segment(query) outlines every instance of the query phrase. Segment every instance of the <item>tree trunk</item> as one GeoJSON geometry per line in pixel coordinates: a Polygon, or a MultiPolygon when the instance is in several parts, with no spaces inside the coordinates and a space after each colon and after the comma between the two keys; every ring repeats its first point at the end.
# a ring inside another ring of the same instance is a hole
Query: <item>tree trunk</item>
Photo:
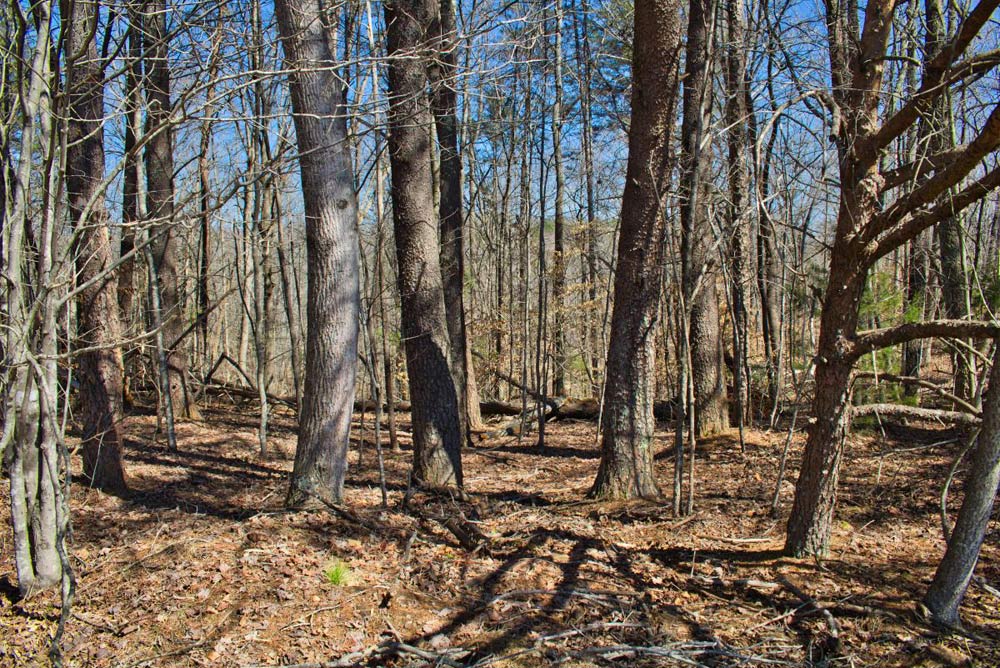
{"type": "Polygon", "coordinates": [[[325,15],[319,0],[278,0],[275,6],[287,67],[291,71],[290,88],[296,130],[306,223],[308,288],[307,295],[307,331],[304,390],[299,415],[299,435],[287,504],[294,506],[303,504],[311,494],[334,502],[342,499],[355,389],[360,307],[359,262],[355,220],[357,207],[347,141],[346,110],[340,81],[334,70],[334,51],[323,23],[325,15]]]}
{"type": "Polygon", "coordinates": [[[965,484],[964,499],[946,551],[924,600],[935,621],[948,626],[960,625],[959,608],[972,576],[992,513],[1000,478],[1000,351],[1000,339],[997,339],[989,385],[983,400],[983,420],[969,466],[969,474],[965,484]]]}
{"type": "Polygon", "coordinates": [[[426,32],[437,20],[438,8],[429,0],[394,0],[384,5],[387,34],[388,75],[390,94],[388,144],[392,177],[392,196],[402,325],[412,409],[414,454],[413,478],[420,483],[436,486],[463,484],[460,450],[463,441],[462,412],[459,407],[460,393],[451,372],[451,357],[437,227],[438,214],[434,206],[429,130],[432,120],[426,93],[427,79],[425,60],[434,50],[426,32]]]}
{"type": "Polygon", "coordinates": [[[437,22],[438,51],[427,70],[431,86],[431,104],[440,153],[439,184],[440,197],[439,210],[441,248],[441,268],[443,277],[445,304],[451,354],[450,364],[468,429],[482,427],[482,419],[478,411],[479,400],[474,377],[474,368],[469,364],[468,337],[464,299],[465,252],[462,183],[462,164],[459,140],[457,110],[457,74],[456,60],[458,43],[454,0],[440,0],[437,22]]]}
{"type": "Polygon", "coordinates": [[[845,356],[841,348],[840,332],[856,332],[859,306],[865,283],[864,277],[858,278],[835,255],[829,285],[823,304],[815,377],[814,420],[809,431],[804,456],[796,486],[795,498],[788,523],[785,551],[793,556],[824,555],[828,552],[839,477],[839,468],[849,421],[850,384],[854,358],[845,356]]]}
{"type": "Polygon", "coordinates": [[[694,385],[695,401],[693,408],[697,435],[704,436],[728,428],[729,424],[716,280],[712,233],[706,210],[706,186],[710,180],[711,150],[704,146],[711,106],[710,67],[712,18],[714,11],[713,0],[693,0],[689,9],[683,92],[683,122],[681,132],[681,183],[680,210],[682,233],[682,285],[685,292],[685,303],[690,315],[690,335],[691,379],[694,385]]]}
{"type": "MultiPolygon", "coordinates": [[[[24,596],[59,583],[62,573],[57,547],[56,506],[60,485],[47,474],[54,465],[51,441],[43,432],[42,420],[46,418],[41,402],[43,394],[38,387],[40,376],[30,366],[25,341],[34,341],[33,323],[28,317],[30,292],[24,280],[9,280],[5,290],[5,352],[8,356],[13,381],[4,388],[4,411],[3,438],[11,441],[12,457],[8,468],[14,557],[19,591],[24,596]]],[[[50,99],[53,75],[50,68],[51,28],[51,2],[39,2],[36,17],[39,29],[30,64],[25,73],[23,107],[24,114],[19,154],[10,197],[11,206],[4,221],[4,267],[11,277],[27,277],[26,267],[30,257],[26,250],[33,150],[35,142],[44,147],[53,145],[52,130],[50,99]]],[[[45,307],[45,316],[48,321],[52,311],[45,307]]]]}
{"type": "Polygon", "coordinates": [[[104,134],[102,129],[104,94],[103,72],[95,44],[98,3],[92,0],[79,0],[72,4],[70,16],[63,18],[68,29],[65,43],[69,113],[67,128],[66,184],[71,219],[75,229],[74,255],[77,273],[76,282],[83,287],[77,301],[78,348],[86,349],[78,357],[79,394],[83,426],[82,438],[84,473],[91,485],[110,493],[121,494],[127,491],[122,459],[122,436],[121,432],[123,373],[120,349],[121,329],[117,299],[116,276],[109,271],[113,258],[102,189],[104,174],[104,134]]]}
{"type": "Polygon", "coordinates": [[[187,355],[178,340],[184,328],[180,297],[179,251],[174,208],[173,118],[170,97],[170,75],[168,59],[167,0],[147,0],[143,6],[144,61],[147,100],[146,133],[149,137],[145,152],[147,213],[151,226],[153,256],[160,289],[164,339],[167,343],[169,390],[176,417],[199,419],[200,415],[187,384],[188,362],[187,355]]]}
{"type": "Polygon", "coordinates": [[[552,142],[555,189],[553,222],[552,297],[553,395],[566,396],[566,368],[567,364],[565,322],[566,269],[565,264],[565,222],[564,213],[565,183],[562,138],[563,112],[563,47],[562,43],[563,21],[562,1],[554,4],[555,19],[554,74],[554,97],[552,109],[552,142]]]}
{"type": "MultiPolygon", "coordinates": [[[[941,295],[945,316],[950,319],[960,319],[969,316],[969,300],[965,251],[963,238],[964,228],[962,215],[956,214],[943,219],[937,226],[941,267],[941,295]]],[[[922,120],[921,134],[928,154],[933,155],[955,147],[955,123],[950,92],[946,92],[934,100],[928,113],[922,120]]],[[[925,65],[934,59],[948,43],[942,0],[925,0],[925,65]]],[[[974,361],[969,352],[957,347],[951,353],[954,377],[954,395],[966,400],[975,396],[975,372],[974,361]]]]}
{"type": "MultiPolygon", "coordinates": [[[[135,251],[136,228],[141,220],[140,207],[139,157],[136,152],[139,135],[141,131],[142,95],[140,82],[142,65],[141,18],[135,8],[129,10],[128,45],[128,56],[125,68],[126,79],[125,86],[124,158],[122,196],[122,225],[119,256],[124,258],[135,251]]],[[[136,290],[134,283],[136,257],[132,256],[121,264],[117,280],[120,321],[124,332],[131,333],[135,322],[143,322],[133,314],[136,290]]],[[[136,361],[135,351],[126,350],[123,355],[123,404],[126,409],[132,405],[130,371],[136,361]]]]}
{"type": "Polygon", "coordinates": [[[606,385],[603,415],[601,461],[591,495],[610,498],[653,497],[660,495],[653,471],[653,414],[655,367],[655,333],[661,287],[665,224],[663,192],[673,167],[668,158],[678,83],[678,63],[680,38],[679,7],[676,0],[639,0],[635,6],[632,111],[626,184],[623,198],[610,344],[606,366],[606,385]]]}
{"type": "Polygon", "coordinates": [[[741,431],[741,445],[743,424],[750,414],[749,337],[750,330],[749,313],[749,297],[754,275],[751,239],[751,221],[749,215],[749,169],[746,158],[752,153],[748,140],[747,125],[749,116],[743,16],[744,8],[742,0],[727,0],[726,8],[728,32],[726,84],[726,122],[728,129],[728,175],[729,187],[728,218],[731,242],[730,253],[730,272],[733,339],[733,373],[737,415],[741,431]]]}

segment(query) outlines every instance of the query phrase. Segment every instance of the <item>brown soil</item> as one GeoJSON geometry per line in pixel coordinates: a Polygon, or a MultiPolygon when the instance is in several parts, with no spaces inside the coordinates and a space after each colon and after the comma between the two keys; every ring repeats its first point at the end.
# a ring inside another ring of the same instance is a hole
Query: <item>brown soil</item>
{"type": "MultiPolygon", "coordinates": [[[[887,666],[1000,665],[1000,601],[981,586],[971,587],[962,614],[973,637],[939,635],[915,611],[943,549],[938,508],[940,486],[959,447],[954,434],[933,429],[892,428],[887,435],[855,434],[846,461],[831,558],[820,562],[784,558],[780,552],[793,483],[782,484],[782,516],[771,518],[769,508],[785,433],[749,431],[745,456],[734,432],[699,444],[695,514],[676,519],[669,503],[600,503],[585,499],[598,462],[592,422],[549,424],[545,450],[512,437],[489,441],[464,453],[467,498],[415,493],[402,508],[410,453],[385,453],[390,507],[382,509],[374,448],[352,449],[346,514],[323,507],[291,513],[281,507],[294,446],[294,423],[288,413],[275,416],[269,459],[258,457],[253,410],[207,409],[205,422],[179,425],[179,452],[171,454],[156,436],[154,417],[128,419],[127,464],[134,496],[119,499],[73,484],[73,552],[78,587],[64,642],[66,666],[276,666],[345,660],[342,665],[604,666],[745,665],[887,666]],[[471,552],[441,520],[462,517],[459,528],[488,539],[471,552]],[[831,619],[839,631],[839,644],[831,636],[831,619]]],[[[58,594],[48,593],[17,602],[7,506],[0,513],[0,666],[42,665],[58,613],[58,594]]],[[[993,525],[977,573],[995,586],[1000,579],[1000,535],[993,525]]],[[[656,460],[666,492],[672,477],[672,460],[666,451],[656,460]]],[[[794,481],[801,439],[795,440],[787,478],[794,481]]],[[[956,509],[962,484],[957,482],[949,504],[956,509]]],[[[673,441],[664,424],[663,448],[673,441]]]]}

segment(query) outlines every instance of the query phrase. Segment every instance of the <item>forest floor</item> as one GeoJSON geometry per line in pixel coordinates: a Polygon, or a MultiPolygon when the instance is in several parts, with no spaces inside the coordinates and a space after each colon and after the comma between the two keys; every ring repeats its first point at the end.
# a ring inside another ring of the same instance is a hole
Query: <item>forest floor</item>
{"type": "MultiPolygon", "coordinates": [[[[122,499],[89,490],[77,479],[72,490],[76,595],[63,644],[69,666],[271,666],[299,664],[390,666],[673,666],[678,665],[1000,666],[1000,601],[980,585],[970,588],[962,613],[970,636],[936,634],[915,611],[943,550],[938,506],[941,485],[960,446],[952,433],[930,428],[892,427],[887,434],[855,433],[847,450],[831,556],[822,562],[785,558],[780,553],[801,445],[795,438],[778,517],[768,512],[786,432],[748,430],[746,452],[741,454],[736,431],[699,443],[695,513],[677,519],[669,502],[599,503],[585,498],[599,461],[592,422],[549,423],[544,450],[531,437],[487,440],[464,452],[466,498],[414,493],[403,505],[411,452],[404,436],[402,453],[386,452],[389,505],[382,508],[375,448],[366,445],[360,466],[355,440],[343,512],[324,507],[289,513],[282,506],[295,445],[293,417],[279,410],[272,421],[270,458],[258,455],[255,412],[224,406],[206,409],[204,422],[179,424],[178,452],[170,452],[156,433],[155,416],[129,417],[126,459],[133,495],[122,499]]],[[[58,614],[58,595],[49,593],[17,601],[7,505],[2,503],[0,543],[0,666],[41,666],[58,614]]],[[[995,586],[1000,579],[1000,534],[993,524],[977,573],[995,586]]],[[[666,492],[672,478],[671,431],[662,423],[657,469],[666,492]]],[[[950,503],[956,509],[961,487],[957,481],[950,503]]]]}

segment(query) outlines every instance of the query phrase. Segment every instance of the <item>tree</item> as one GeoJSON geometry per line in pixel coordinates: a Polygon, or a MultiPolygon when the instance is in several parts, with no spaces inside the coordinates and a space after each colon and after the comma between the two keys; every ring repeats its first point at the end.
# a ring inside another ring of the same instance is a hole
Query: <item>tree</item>
{"type": "Polygon", "coordinates": [[[200,414],[188,384],[188,361],[186,351],[179,345],[184,328],[181,300],[179,242],[174,215],[174,123],[171,101],[171,78],[168,57],[167,0],[146,0],[142,6],[143,49],[147,105],[145,137],[147,141],[145,151],[147,216],[151,226],[151,242],[161,304],[162,326],[167,355],[170,402],[177,416],[199,420],[200,414]]]}
{"type": "Polygon", "coordinates": [[[861,356],[885,347],[928,337],[993,336],[1000,325],[981,322],[948,320],[913,323],[858,333],[859,311],[869,271],[876,262],[935,224],[977,202],[1000,185],[1000,168],[994,167],[952,192],[1000,143],[1000,104],[993,106],[970,144],[943,153],[920,156],[917,161],[882,170],[879,154],[917,122],[951,86],[967,83],[998,65],[997,57],[989,53],[961,58],[999,4],[1000,0],[980,0],[966,16],[955,36],[925,67],[920,87],[890,115],[881,119],[883,74],[896,2],[880,0],[867,4],[862,25],[856,8],[833,3],[826,5],[832,88],[822,99],[832,113],[831,135],[836,143],[840,175],[840,203],[830,254],[829,277],[822,303],[815,372],[814,421],[808,435],[789,522],[785,550],[791,555],[824,555],[828,551],[840,464],[851,412],[850,393],[853,366],[861,356]],[[912,182],[917,185],[891,199],[893,190],[912,182]]]}
{"type": "MultiPolygon", "coordinates": [[[[683,91],[683,116],[681,134],[680,216],[682,233],[681,264],[684,307],[689,315],[687,339],[690,362],[689,371],[694,397],[695,432],[701,437],[729,427],[720,325],[712,233],[706,200],[710,181],[711,151],[707,136],[712,107],[711,78],[712,29],[714,12],[714,0],[694,0],[689,6],[683,91]]],[[[682,356],[681,364],[688,363],[682,356]]]]}
{"type": "Polygon", "coordinates": [[[454,0],[441,0],[436,20],[437,38],[437,53],[430,58],[428,73],[431,89],[431,105],[440,152],[439,183],[440,198],[439,209],[441,248],[441,267],[443,275],[446,314],[451,350],[451,366],[467,428],[479,428],[482,424],[479,408],[479,399],[469,347],[464,299],[465,261],[465,243],[462,184],[462,164],[457,113],[457,56],[458,42],[454,0]]]}
{"type": "Polygon", "coordinates": [[[392,0],[384,4],[387,37],[388,75],[390,97],[388,115],[392,198],[402,324],[412,411],[414,452],[413,477],[418,482],[434,486],[463,484],[460,451],[462,440],[462,419],[459,407],[460,393],[451,372],[451,356],[438,237],[438,214],[434,206],[430,133],[432,120],[427,93],[427,58],[437,57],[433,30],[440,8],[430,0],[392,0]]]}
{"type": "Polygon", "coordinates": [[[66,60],[68,104],[66,163],[66,187],[71,218],[74,226],[74,257],[76,262],[78,347],[82,349],[77,364],[83,427],[83,451],[84,473],[94,487],[120,494],[127,490],[122,460],[122,436],[120,432],[122,413],[123,372],[120,348],[121,328],[118,309],[116,276],[110,271],[113,258],[104,202],[104,73],[96,48],[98,4],[95,0],[77,0],[69,5],[70,13],[63,17],[64,45],[66,60]]]}
{"type": "Polygon", "coordinates": [[[355,224],[357,207],[347,136],[346,111],[342,85],[335,72],[334,49],[320,0],[277,0],[276,9],[280,34],[290,75],[289,81],[296,132],[305,216],[308,265],[306,368],[297,448],[287,503],[293,506],[301,505],[312,494],[332,502],[342,498],[355,390],[360,308],[360,279],[357,235],[355,224]]]}
{"type": "Polygon", "coordinates": [[[666,192],[673,166],[669,152],[678,87],[678,68],[680,41],[679,4],[674,0],[638,0],[635,6],[631,114],[627,173],[622,205],[610,340],[606,365],[606,385],[600,465],[592,491],[593,496],[614,498],[651,497],[660,495],[653,471],[655,336],[663,272],[666,192]]]}
{"type": "Polygon", "coordinates": [[[965,485],[965,494],[955,526],[948,541],[947,549],[924,600],[935,621],[948,626],[959,626],[959,607],[970,582],[988,526],[1000,481],[1000,362],[1000,339],[997,339],[989,385],[983,400],[983,419],[969,465],[970,472],[965,485]]]}
{"type": "Polygon", "coordinates": [[[12,378],[4,387],[4,416],[0,450],[13,449],[8,468],[14,557],[19,591],[23,597],[59,583],[65,572],[61,556],[67,523],[60,474],[61,465],[57,445],[57,408],[55,404],[55,313],[51,283],[53,164],[52,146],[56,146],[52,97],[56,79],[52,69],[52,3],[40,2],[33,7],[34,17],[19,16],[22,25],[37,26],[34,48],[22,80],[24,93],[19,102],[23,120],[18,157],[10,195],[10,206],[4,218],[5,372],[12,378]],[[49,188],[41,203],[41,211],[32,211],[31,175],[34,157],[45,166],[44,180],[49,188]],[[41,219],[40,233],[32,243],[25,238],[32,212],[41,219]],[[41,314],[28,316],[36,295],[41,295],[41,314]],[[40,364],[39,353],[49,359],[40,364]],[[36,141],[42,155],[35,152],[36,141]]]}

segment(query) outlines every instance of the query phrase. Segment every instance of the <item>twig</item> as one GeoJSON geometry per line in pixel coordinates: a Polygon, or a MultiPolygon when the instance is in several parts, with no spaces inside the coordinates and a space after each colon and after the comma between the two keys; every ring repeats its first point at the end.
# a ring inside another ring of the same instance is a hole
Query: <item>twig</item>
{"type": "Polygon", "coordinates": [[[839,625],[829,610],[821,606],[811,597],[781,573],[777,578],[784,588],[800,599],[808,611],[816,613],[823,616],[829,631],[833,644],[832,650],[839,653],[841,646],[839,625]]]}

